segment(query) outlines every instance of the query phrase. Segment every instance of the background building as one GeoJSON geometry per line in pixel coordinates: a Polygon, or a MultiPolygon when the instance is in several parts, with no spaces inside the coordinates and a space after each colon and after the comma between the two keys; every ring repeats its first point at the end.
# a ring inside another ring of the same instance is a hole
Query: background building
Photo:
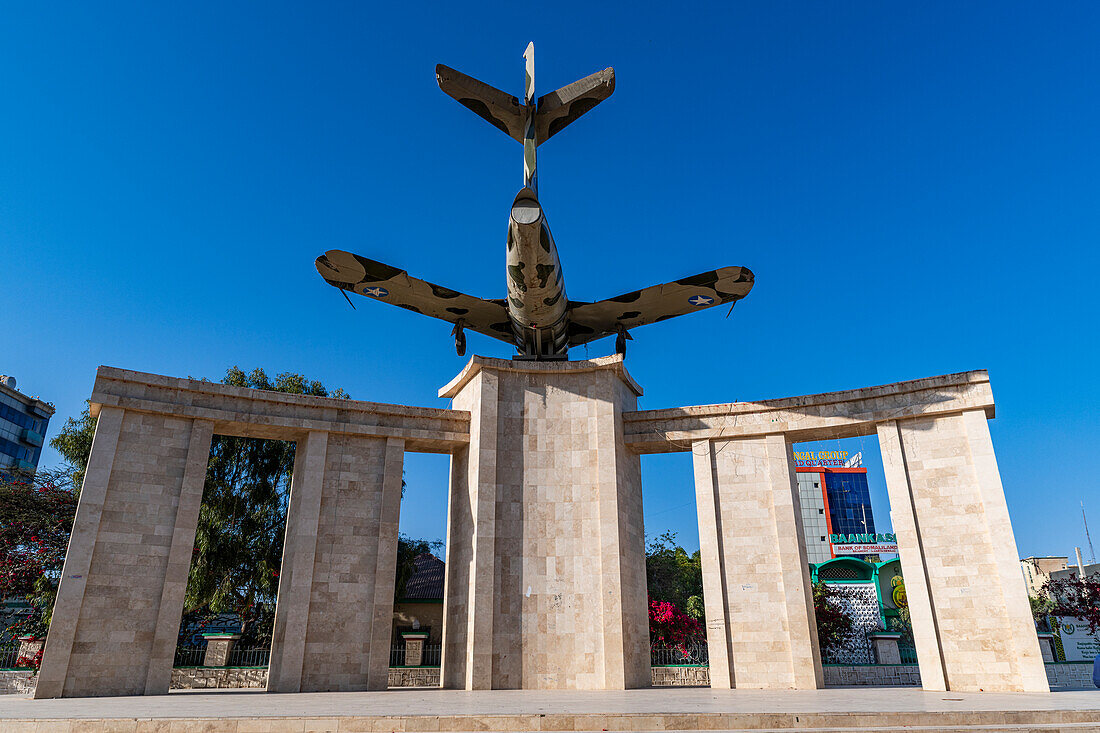
{"type": "Polygon", "coordinates": [[[400,632],[404,630],[420,630],[429,632],[428,644],[439,644],[442,640],[443,608],[443,598],[445,571],[445,563],[428,552],[415,557],[413,573],[407,581],[404,594],[396,600],[393,613],[392,636],[393,644],[401,645],[400,632]]]}
{"type": "Polygon", "coordinates": [[[820,458],[822,452],[811,454],[795,452],[795,458],[798,487],[802,510],[808,562],[821,563],[836,557],[829,539],[832,534],[848,534],[866,535],[875,533],[874,515],[872,510],[866,470],[861,464],[861,453],[849,458],[820,458]]]}
{"type": "Polygon", "coordinates": [[[0,469],[11,467],[24,470],[35,470],[39,462],[49,420],[54,413],[54,407],[35,397],[29,397],[16,390],[15,377],[0,375],[0,469]]]}
{"type": "Polygon", "coordinates": [[[1029,596],[1038,596],[1043,585],[1051,576],[1053,572],[1067,569],[1067,557],[1047,556],[1049,557],[1029,557],[1021,560],[1021,569],[1026,583],[1029,596]]]}

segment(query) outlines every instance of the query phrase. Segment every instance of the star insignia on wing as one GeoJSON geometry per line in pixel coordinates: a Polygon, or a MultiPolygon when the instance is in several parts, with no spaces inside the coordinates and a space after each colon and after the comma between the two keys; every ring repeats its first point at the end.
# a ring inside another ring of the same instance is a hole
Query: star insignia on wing
{"type": "Polygon", "coordinates": [[[363,289],[363,294],[375,297],[384,297],[388,295],[388,291],[384,288],[378,287],[372,287],[363,289]]]}
{"type": "Polygon", "coordinates": [[[696,306],[700,306],[709,305],[714,302],[714,298],[700,295],[698,295],[689,299],[689,304],[696,306]]]}

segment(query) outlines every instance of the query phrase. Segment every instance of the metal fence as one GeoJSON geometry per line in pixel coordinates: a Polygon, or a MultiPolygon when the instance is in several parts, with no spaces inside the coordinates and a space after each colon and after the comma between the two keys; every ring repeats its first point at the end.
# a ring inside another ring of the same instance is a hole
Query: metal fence
{"type": "Polygon", "coordinates": [[[442,644],[436,644],[432,645],[425,645],[423,650],[422,661],[422,666],[429,667],[437,667],[441,665],[442,648],[442,644]]]}
{"type": "Polygon", "coordinates": [[[173,664],[174,667],[195,667],[203,665],[206,650],[205,647],[177,647],[173,664]]]}
{"type": "Polygon", "coordinates": [[[907,639],[903,636],[898,642],[900,658],[902,664],[918,664],[915,646],[912,639],[907,639]]]}
{"type": "MultiPolygon", "coordinates": [[[[441,664],[442,648],[442,644],[426,644],[423,648],[421,666],[426,667],[439,667],[441,664]]],[[[400,645],[391,645],[389,667],[402,667],[406,666],[406,647],[402,644],[400,645]]]]}
{"type": "Polygon", "coordinates": [[[270,651],[270,647],[242,648],[235,648],[231,650],[226,666],[231,667],[267,667],[269,663],[270,651]]]}
{"type": "Polygon", "coordinates": [[[709,666],[708,645],[704,642],[681,646],[652,646],[651,651],[651,666],[709,666]]]}
{"type": "Polygon", "coordinates": [[[20,644],[12,645],[0,645],[0,669],[8,669],[15,668],[19,654],[20,644]]]}

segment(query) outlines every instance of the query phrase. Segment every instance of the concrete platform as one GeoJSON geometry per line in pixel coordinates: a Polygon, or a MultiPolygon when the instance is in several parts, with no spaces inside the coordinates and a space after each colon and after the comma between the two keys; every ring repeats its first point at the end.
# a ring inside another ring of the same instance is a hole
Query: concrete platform
{"type": "Polygon", "coordinates": [[[34,700],[12,695],[0,697],[0,733],[78,732],[175,733],[224,733],[334,731],[621,730],[628,731],[688,730],[814,730],[1022,731],[1051,730],[1100,731],[1100,691],[1073,691],[1050,693],[937,693],[914,689],[852,688],[805,691],[715,691],[705,688],[653,689],[608,692],[404,690],[369,692],[270,694],[260,691],[180,692],[162,696],[34,700]]]}

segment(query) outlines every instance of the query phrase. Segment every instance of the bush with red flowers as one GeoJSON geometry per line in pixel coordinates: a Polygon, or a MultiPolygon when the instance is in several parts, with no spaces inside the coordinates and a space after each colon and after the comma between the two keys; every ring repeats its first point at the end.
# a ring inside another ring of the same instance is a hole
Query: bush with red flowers
{"type": "Polygon", "coordinates": [[[649,605],[650,642],[652,647],[674,647],[683,649],[690,645],[703,641],[703,627],[699,621],[688,615],[671,602],[651,599],[649,605]]]}
{"type": "Polygon", "coordinates": [[[36,473],[8,470],[0,474],[0,598],[26,598],[30,603],[33,611],[4,630],[5,635],[45,636],[76,510],[77,492],[73,484],[71,472],[41,470],[36,473]]]}

